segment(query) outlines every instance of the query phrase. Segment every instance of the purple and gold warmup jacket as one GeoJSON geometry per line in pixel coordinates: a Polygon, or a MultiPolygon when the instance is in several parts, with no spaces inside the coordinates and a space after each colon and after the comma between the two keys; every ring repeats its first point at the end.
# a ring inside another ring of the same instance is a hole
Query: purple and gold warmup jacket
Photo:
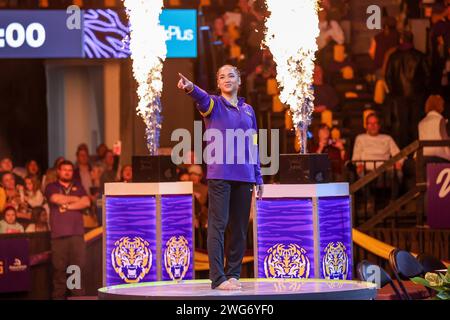
{"type": "Polygon", "coordinates": [[[208,140],[209,141],[205,149],[207,164],[207,179],[217,179],[248,182],[260,185],[264,183],[261,175],[259,155],[257,141],[257,129],[255,113],[252,107],[244,102],[244,98],[239,98],[237,106],[234,106],[230,103],[222,96],[210,95],[198,87],[194,85],[193,91],[187,93],[197,102],[196,106],[204,119],[208,140]],[[215,141],[218,139],[223,141],[215,141]]]}

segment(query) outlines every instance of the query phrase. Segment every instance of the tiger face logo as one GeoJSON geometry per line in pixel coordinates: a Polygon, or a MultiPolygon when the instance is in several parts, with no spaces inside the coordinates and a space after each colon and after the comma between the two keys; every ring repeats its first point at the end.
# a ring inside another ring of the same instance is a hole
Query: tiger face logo
{"type": "Polygon", "coordinates": [[[111,255],[112,264],[115,271],[120,277],[123,280],[127,283],[138,283],[147,275],[151,268],[152,264],[152,253],[149,247],[149,243],[141,237],[135,237],[131,239],[128,237],[122,237],[114,243],[115,247],[112,252],[111,255]]]}
{"type": "Polygon", "coordinates": [[[325,254],[322,261],[322,265],[323,275],[325,279],[336,280],[345,280],[348,275],[348,257],[346,253],[346,248],[342,242],[330,242],[324,250],[325,254]]]}
{"type": "Polygon", "coordinates": [[[189,268],[190,262],[190,250],[186,238],[182,236],[173,236],[168,240],[166,244],[166,248],[164,252],[164,263],[166,271],[172,280],[182,280],[185,276],[189,268]]]}
{"type": "Polygon", "coordinates": [[[267,250],[267,255],[264,260],[264,269],[266,278],[308,278],[310,270],[310,262],[306,254],[306,250],[298,245],[292,243],[287,245],[281,244],[276,244],[267,250]]]}

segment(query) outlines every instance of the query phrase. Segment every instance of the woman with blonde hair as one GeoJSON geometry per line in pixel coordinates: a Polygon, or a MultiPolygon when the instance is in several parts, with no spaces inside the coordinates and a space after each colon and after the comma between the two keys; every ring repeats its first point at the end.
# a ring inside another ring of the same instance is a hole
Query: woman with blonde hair
{"type": "MultiPolygon", "coordinates": [[[[445,103],[443,98],[439,95],[430,95],[425,104],[426,117],[420,121],[418,126],[419,136],[419,140],[448,140],[450,139],[447,132],[447,120],[442,115],[445,103]]],[[[450,162],[450,147],[425,147],[423,153],[425,158],[425,162],[450,162]]]]}

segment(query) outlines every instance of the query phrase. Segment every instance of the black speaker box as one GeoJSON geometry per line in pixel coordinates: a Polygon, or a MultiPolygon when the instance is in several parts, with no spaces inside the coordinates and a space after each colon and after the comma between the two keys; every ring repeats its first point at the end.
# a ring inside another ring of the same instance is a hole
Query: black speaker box
{"type": "Polygon", "coordinates": [[[173,163],[170,156],[132,156],[133,182],[173,182],[177,181],[177,174],[176,170],[177,166],[173,163]]]}
{"type": "Polygon", "coordinates": [[[280,174],[280,184],[306,184],[329,183],[331,179],[331,171],[330,162],[327,154],[280,154],[280,166],[279,170],[280,174]]]}

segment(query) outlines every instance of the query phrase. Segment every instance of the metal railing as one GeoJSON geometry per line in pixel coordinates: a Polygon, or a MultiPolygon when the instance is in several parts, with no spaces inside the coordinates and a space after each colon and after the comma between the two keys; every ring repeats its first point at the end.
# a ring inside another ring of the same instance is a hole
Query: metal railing
{"type": "Polygon", "coordinates": [[[416,225],[423,226],[425,221],[426,213],[424,209],[425,194],[427,189],[425,159],[423,149],[425,147],[450,147],[450,140],[428,141],[421,141],[417,140],[412,143],[403,149],[396,155],[388,160],[384,161],[377,160],[363,161],[354,161],[351,163],[363,163],[363,176],[350,185],[350,192],[352,196],[353,219],[355,226],[363,230],[369,229],[383,222],[388,218],[393,218],[393,225],[394,227],[398,218],[398,213],[403,206],[415,201],[415,211],[416,225]],[[394,167],[397,162],[408,158],[414,162],[414,180],[412,185],[402,194],[398,193],[399,182],[394,167]],[[380,192],[387,191],[391,192],[389,196],[385,194],[380,197],[384,203],[376,203],[377,199],[370,201],[375,201],[372,207],[369,203],[369,197],[374,197],[374,189],[380,192]],[[374,170],[367,170],[367,163],[372,163],[374,170]],[[374,162],[383,163],[380,165],[374,165],[374,162]],[[379,205],[383,205],[382,209],[379,205]]]}

